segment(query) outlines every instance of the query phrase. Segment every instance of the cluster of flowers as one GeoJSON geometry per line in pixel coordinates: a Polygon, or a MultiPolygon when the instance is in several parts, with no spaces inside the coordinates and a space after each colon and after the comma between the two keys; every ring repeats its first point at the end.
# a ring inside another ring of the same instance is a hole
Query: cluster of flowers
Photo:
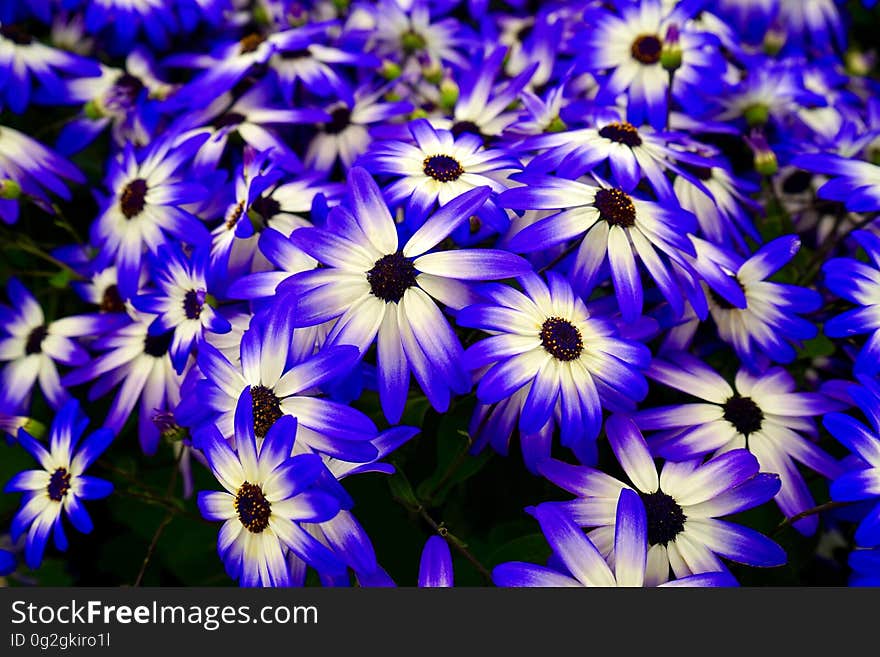
{"type": "MultiPolygon", "coordinates": [[[[618,0],[608,1],[362,0],[11,0],[0,4],[0,215],[13,235],[25,206],[55,217],[77,187],[87,187],[98,203],[85,243],[65,244],[47,254],[89,311],[51,320],[19,279],[9,279],[0,313],[0,421],[10,440],[40,463],[5,484],[23,499],[9,529],[15,550],[0,553],[2,569],[40,566],[48,541],[65,550],[64,517],[80,533],[93,529],[83,501],[112,495],[111,483],[84,474],[130,424],[146,457],[170,440],[184,470],[209,467],[222,491],[197,492],[200,514],[221,524],[217,550],[230,578],[245,586],[300,586],[311,568],[325,585],[391,585],[341,480],[368,472],[393,473],[388,457],[420,432],[400,420],[417,395],[442,415],[459,399],[476,398],[469,434],[476,452],[489,448],[505,455],[517,440],[526,468],[574,496],[529,507],[553,553],[548,563],[493,563],[497,586],[736,585],[727,562],[759,567],[782,566],[788,555],[773,539],[727,516],[771,502],[802,535],[818,532],[817,494],[856,511],[852,583],[880,584],[880,234],[874,224],[880,205],[880,109],[871,57],[847,49],[847,8],[873,5],[826,0],[618,0]],[[51,145],[12,126],[49,108],[64,118],[51,145]],[[80,441],[88,423],[77,399],[113,398],[99,429],[80,441]],[[31,411],[36,387],[55,413],[47,446],[31,411]],[[70,162],[97,145],[110,149],[88,177],[70,162]],[[377,394],[384,420],[378,424],[356,405],[369,390],[377,394]],[[735,363],[730,380],[713,363],[735,363]],[[817,358],[804,345],[827,345],[817,358]]],[[[450,546],[437,535],[425,544],[419,584],[452,585],[450,546]]]]}

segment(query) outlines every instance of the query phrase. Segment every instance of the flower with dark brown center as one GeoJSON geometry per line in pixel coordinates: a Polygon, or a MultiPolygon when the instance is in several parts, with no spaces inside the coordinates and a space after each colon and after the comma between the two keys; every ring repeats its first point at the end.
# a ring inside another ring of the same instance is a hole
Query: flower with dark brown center
{"type": "Polygon", "coordinates": [[[739,433],[747,437],[751,434],[760,430],[762,426],[764,418],[763,412],[757,404],[749,397],[743,397],[736,395],[727,400],[722,407],[724,411],[724,419],[731,423],[737,431],[739,433]]]}
{"type": "Polygon", "coordinates": [[[330,112],[331,119],[328,123],[324,124],[324,132],[331,134],[338,134],[345,130],[350,125],[351,111],[348,107],[339,107],[330,112]]]}
{"type": "Polygon", "coordinates": [[[479,127],[473,121],[457,121],[451,126],[450,131],[456,139],[463,134],[467,133],[482,137],[482,133],[479,127]]]}
{"type": "Polygon", "coordinates": [[[41,346],[48,333],[48,329],[44,326],[41,325],[33,329],[28,336],[25,346],[25,354],[28,355],[37,354],[41,353],[41,346]]]}
{"type": "Polygon", "coordinates": [[[646,510],[649,545],[661,545],[665,546],[684,530],[686,518],[680,505],[669,495],[659,490],[652,493],[638,492],[646,510]]]}
{"type": "Polygon", "coordinates": [[[147,185],[145,180],[138,178],[128,183],[124,189],[120,198],[120,210],[127,219],[131,219],[140,214],[145,206],[145,196],[147,192],[147,185]]]}
{"type": "Polygon", "coordinates": [[[234,112],[226,112],[214,119],[211,124],[215,128],[219,129],[230,126],[237,126],[245,122],[246,118],[244,115],[234,112]]]}
{"type": "Polygon", "coordinates": [[[242,55],[251,53],[257,50],[260,45],[265,41],[265,37],[257,33],[253,32],[240,40],[239,45],[239,54],[242,55]]]}
{"type": "Polygon", "coordinates": [[[550,317],[543,323],[540,334],[541,344],[545,350],[558,360],[566,362],[578,359],[584,348],[581,332],[569,321],[559,317],[550,317]]]}
{"type": "Polygon", "coordinates": [[[654,35],[640,35],[633,43],[631,47],[631,53],[633,58],[642,63],[650,65],[660,61],[662,49],[662,42],[658,36],[654,35]]]}
{"type": "Polygon", "coordinates": [[[373,267],[366,274],[373,295],[387,302],[399,302],[406,290],[416,284],[417,273],[412,259],[405,256],[400,252],[384,256],[375,262],[373,267]]]}
{"type": "Polygon", "coordinates": [[[257,438],[264,438],[277,420],[281,418],[284,414],[280,407],[280,401],[273,391],[261,385],[251,387],[252,404],[252,408],[254,420],[254,433],[257,438]]]}
{"type": "Polygon", "coordinates": [[[636,208],[630,196],[621,190],[614,188],[602,188],[595,193],[594,206],[600,211],[600,217],[612,226],[631,227],[635,224],[636,214],[636,208]]]}
{"type": "Polygon", "coordinates": [[[423,172],[428,176],[440,182],[451,182],[456,180],[464,173],[464,169],[456,159],[447,155],[434,155],[425,158],[423,165],[423,172]]]}
{"type": "Polygon", "coordinates": [[[260,486],[244,481],[238,490],[235,496],[233,504],[242,525],[249,531],[253,533],[260,533],[268,527],[271,514],[271,504],[266,498],[260,486]]]}
{"type": "Polygon", "coordinates": [[[52,501],[60,502],[65,496],[70,489],[71,475],[65,468],[59,467],[52,473],[47,489],[48,496],[52,501]]]}
{"type": "Polygon", "coordinates": [[[268,220],[274,217],[281,211],[281,207],[278,201],[271,197],[259,196],[251,205],[251,211],[257,215],[262,219],[261,225],[254,227],[259,231],[263,230],[267,225],[268,220]]]}
{"type": "Polygon", "coordinates": [[[618,143],[622,143],[631,147],[636,147],[642,145],[642,140],[636,127],[627,122],[612,122],[602,127],[598,132],[602,137],[618,143]]]}

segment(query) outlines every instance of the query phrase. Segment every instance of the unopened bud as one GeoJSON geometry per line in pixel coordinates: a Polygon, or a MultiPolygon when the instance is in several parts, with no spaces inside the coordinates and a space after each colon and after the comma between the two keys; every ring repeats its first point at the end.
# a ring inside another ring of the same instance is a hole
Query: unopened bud
{"type": "Polygon", "coordinates": [[[676,70],[682,65],[683,53],[680,40],[680,32],[677,25],[672,24],[668,29],[661,49],[660,62],[663,68],[668,71],[672,72],[676,70]]]}
{"type": "Polygon", "coordinates": [[[380,69],[380,73],[385,79],[392,80],[397,79],[402,73],[400,66],[394,62],[388,60],[383,61],[380,69]]]}
{"type": "Polygon", "coordinates": [[[460,91],[456,82],[446,77],[440,84],[440,104],[445,108],[450,108],[454,107],[458,100],[460,91]]]}
{"type": "Polygon", "coordinates": [[[21,186],[16,181],[9,179],[0,180],[0,199],[12,200],[17,199],[21,196],[21,186]]]}
{"type": "Polygon", "coordinates": [[[443,70],[441,66],[435,63],[427,66],[422,69],[422,73],[426,81],[432,84],[439,85],[443,78],[443,70]]]}
{"type": "Polygon", "coordinates": [[[750,127],[756,127],[765,125],[769,118],[769,107],[763,104],[758,103],[747,107],[742,114],[750,127]]]}
{"type": "Polygon", "coordinates": [[[83,110],[86,117],[92,120],[96,120],[103,118],[104,114],[100,106],[96,100],[89,100],[84,106],[83,110]]]}
{"type": "Polygon", "coordinates": [[[754,157],[754,165],[757,172],[764,176],[768,177],[774,175],[778,170],[778,161],[776,155],[770,146],[763,134],[757,131],[753,131],[751,136],[744,138],[753,151],[754,157]]]}

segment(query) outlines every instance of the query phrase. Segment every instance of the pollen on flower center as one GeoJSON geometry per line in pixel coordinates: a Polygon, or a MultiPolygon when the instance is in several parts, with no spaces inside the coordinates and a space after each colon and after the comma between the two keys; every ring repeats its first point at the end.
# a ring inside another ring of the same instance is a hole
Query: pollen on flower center
{"type": "Polygon", "coordinates": [[[112,284],[104,290],[99,308],[103,312],[125,312],[125,305],[120,295],[116,284],[112,284]]]}
{"type": "Polygon", "coordinates": [[[229,213],[229,217],[225,223],[226,230],[232,230],[240,218],[244,211],[244,201],[239,201],[231,210],[229,213]]]}
{"type": "Polygon", "coordinates": [[[205,301],[206,295],[205,290],[190,290],[185,293],[183,303],[183,307],[187,318],[192,320],[199,319],[201,314],[203,305],[205,301]]]}
{"type": "Polygon", "coordinates": [[[260,533],[268,527],[271,514],[271,504],[266,498],[260,486],[244,481],[237,492],[233,504],[242,525],[249,531],[253,533],[260,533]]]}
{"type": "Polygon", "coordinates": [[[157,336],[147,335],[144,342],[144,353],[159,359],[166,354],[170,346],[174,331],[170,330],[163,334],[157,336]]]}
{"type": "Polygon", "coordinates": [[[644,64],[654,64],[660,61],[662,46],[662,41],[655,35],[641,35],[636,38],[631,47],[631,53],[633,58],[644,64]]]}
{"type": "Polygon", "coordinates": [[[33,329],[28,336],[25,346],[25,354],[27,355],[38,354],[43,350],[41,349],[43,341],[48,333],[48,329],[44,326],[41,325],[33,329]]]}
{"type": "Polygon", "coordinates": [[[122,193],[120,200],[120,208],[124,216],[128,219],[130,219],[140,214],[145,206],[145,197],[147,190],[147,185],[145,180],[138,178],[128,183],[122,193]]]}
{"type": "Polygon", "coordinates": [[[373,295],[387,302],[399,302],[406,290],[416,284],[417,273],[412,259],[405,257],[402,253],[398,252],[384,256],[375,262],[373,267],[366,274],[373,295]]]}
{"type": "Polygon", "coordinates": [[[642,140],[636,127],[627,122],[612,122],[602,127],[598,132],[602,137],[618,143],[622,143],[631,147],[636,147],[642,145],[642,140]]]}
{"type": "Polygon", "coordinates": [[[648,537],[648,545],[666,545],[684,530],[684,525],[686,517],[681,507],[674,498],[659,490],[652,493],[638,492],[645,507],[647,519],[648,537]]]}
{"type": "Polygon", "coordinates": [[[447,155],[434,155],[425,158],[423,165],[423,170],[426,175],[440,182],[451,182],[456,180],[464,173],[464,169],[456,159],[447,155]]]}
{"type": "Polygon", "coordinates": [[[635,206],[629,195],[618,189],[612,188],[608,189],[604,188],[596,192],[593,205],[600,211],[600,217],[612,226],[631,227],[635,224],[636,214],[635,206]]]}
{"type": "Polygon", "coordinates": [[[12,24],[10,25],[4,25],[0,26],[0,35],[13,42],[18,45],[28,45],[32,43],[33,38],[21,25],[12,24]]]}
{"type": "Polygon", "coordinates": [[[757,404],[749,397],[743,397],[736,395],[727,400],[723,406],[724,413],[723,418],[731,423],[740,434],[747,436],[760,430],[762,426],[764,418],[763,412],[757,404]]]}
{"type": "Polygon", "coordinates": [[[259,34],[254,32],[242,38],[239,43],[239,54],[242,55],[254,52],[265,41],[265,37],[259,34]]]}
{"type": "Polygon", "coordinates": [[[280,401],[271,389],[261,385],[251,387],[252,404],[254,423],[254,433],[257,438],[264,438],[277,420],[281,418],[284,414],[280,407],[280,401]]]}
{"type": "Polygon", "coordinates": [[[330,112],[331,120],[324,125],[324,132],[331,134],[338,134],[345,130],[350,125],[351,115],[351,110],[347,107],[340,107],[330,112]]]}
{"type": "Polygon", "coordinates": [[[50,499],[54,501],[61,501],[70,489],[71,475],[65,468],[59,466],[52,474],[47,488],[47,492],[50,499]]]}
{"type": "Polygon", "coordinates": [[[549,353],[558,360],[567,362],[577,359],[583,351],[584,347],[581,332],[570,321],[557,317],[550,317],[543,323],[540,334],[542,347],[549,353]]]}

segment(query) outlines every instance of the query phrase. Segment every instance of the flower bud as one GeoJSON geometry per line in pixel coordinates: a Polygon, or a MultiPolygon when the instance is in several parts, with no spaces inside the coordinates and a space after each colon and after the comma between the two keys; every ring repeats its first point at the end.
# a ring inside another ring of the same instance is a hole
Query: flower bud
{"type": "Polygon", "coordinates": [[[16,181],[9,179],[0,180],[0,199],[12,200],[17,199],[21,196],[21,187],[16,181]]]}
{"type": "Polygon", "coordinates": [[[680,41],[680,32],[677,25],[674,24],[669,26],[661,49],[660,62],[663,68],[669,72],[673,72],[682,66],[683,53],[680,41]]]}

